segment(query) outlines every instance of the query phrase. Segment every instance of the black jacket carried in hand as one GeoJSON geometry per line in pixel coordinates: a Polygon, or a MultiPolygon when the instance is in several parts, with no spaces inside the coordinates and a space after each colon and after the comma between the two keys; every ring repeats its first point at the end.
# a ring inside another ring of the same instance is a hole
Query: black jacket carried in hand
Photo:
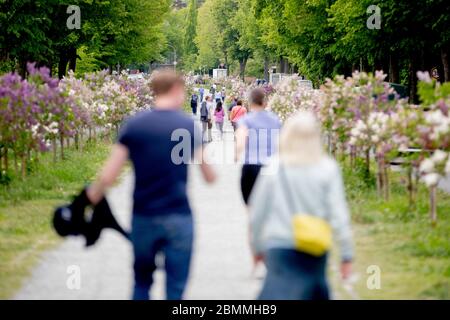
{"type": "Polygon", "coordinates": [[[60,236],[65,237],[71,235],[76,236],[80,235],[86,237],[86,246],[93,246],[99,238],[102,230],[105,228],[110,228],[116,230],[129,240],[129,235],[117,222],[112,213],[108,203],[104,197],[97,205],[93,206],[89,200],[86,193],[86,189],[84,189],[73,201],[70,205],[57,208],[54,213],[53,221],[53,225],[56,231],[60,236]],[[93,207],[92,215],[87,216],[85,212],[88,207],[93,207]]]}

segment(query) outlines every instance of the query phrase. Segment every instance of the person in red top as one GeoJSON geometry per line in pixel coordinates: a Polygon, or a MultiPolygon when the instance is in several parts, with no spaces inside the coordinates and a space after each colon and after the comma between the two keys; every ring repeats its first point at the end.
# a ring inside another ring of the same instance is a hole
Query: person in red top
{"type": "Polygon", "coordinates": [[[235,131],[236,131],[237,125],[238,120],[247,114],[247,110],[245,106],[244,108],[242,101],[239,100],[236,105],[236,106],[233,107],[230,114],[230,120],[235,131]]]}

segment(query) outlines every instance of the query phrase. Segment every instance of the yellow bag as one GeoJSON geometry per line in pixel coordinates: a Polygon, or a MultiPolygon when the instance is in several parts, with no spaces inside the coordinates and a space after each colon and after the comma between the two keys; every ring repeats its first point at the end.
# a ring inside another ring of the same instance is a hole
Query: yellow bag
{"type": "Polygon", "coordinates": [[[295,214],[292,220],[294,239],[295,246],[297,250],[317,257],[324,255],[330,248],[332,243],[332,232],[329,223],[322,218],[306,214],[295,214]]]}
{"type": "MultiPolygon", "coordinates": [[[[293,214],[292,222],[294,243],[295,247],[298,251],[318,257],[323,255],[330,249],[332,242],[332,234],[331,227],[325,219],[310,214],[300,213],[295,213],[296,208],[295,203],[296,198],[294,193],[290,186],[283,167],[280,168],[281,177],[281,181],[284,185],[287,203],[293,214]]],[[[302,195],[297,195],[298,199],[302,195]]]]}

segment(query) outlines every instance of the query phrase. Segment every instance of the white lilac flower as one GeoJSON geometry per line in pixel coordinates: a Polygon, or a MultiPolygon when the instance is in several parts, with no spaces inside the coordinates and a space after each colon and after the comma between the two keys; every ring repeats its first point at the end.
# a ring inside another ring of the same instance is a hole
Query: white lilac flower
{"type": "Polygon", "coordinates": [[[376,135],[373,135],[371,141],[372,139],[372,142],[376,144],[376,143],[380,142],[380,138],[376,135]]]}
{"type": "Polygon", "coordinates": [[[447,153],[443,151],[439,150],[436,150],[432,156],[431,158],[434,163],[439,163],[437,164],[444,162],[447,157],[447,153]]]}
{"type": "Polygon", "coordinates": [[[429,187],[436,186],[439,182],[440,177],[439,174],[435,173],[432,173],[425,175],[423,178],[424,183],[429,187]]]}
{"type": "Polygon", "coordinates": [[[432,80],[428,72],[429,71],[421,72],[423,71],[418,71],[417,74],[417,76],[419,80],[427,83],[431,83],[432,81],[432,80]]]}
{"type": "Polygon", "coordinates": [[[356,129],[360,131],[362,131],[366,129],[366,126],[364,122],[360,120],[359,119],[356,125],[356,129]]]}
{"type": "Polygon", "coordinates": [[[35,136],[37,134],[39,127],[39,125],[33,125],[31,129],[32,131],[33,136],[35,136]]]}
{"type": "Polygon", "coordinates": [[[427,112],[425,116],[425,120],[430,124],[435,125],[440,125],[442,121],[446,120],[445,119],[445,115],[444,115],[441,110],[435,110],[433,111],[427,112]]]}
{"type": "Polygon", "coordinates": [[[429,173],[433,171],[435,167],[434,162],[430,159],[425,159],[420,165],[420,171],[425,173],[429,173]]]}

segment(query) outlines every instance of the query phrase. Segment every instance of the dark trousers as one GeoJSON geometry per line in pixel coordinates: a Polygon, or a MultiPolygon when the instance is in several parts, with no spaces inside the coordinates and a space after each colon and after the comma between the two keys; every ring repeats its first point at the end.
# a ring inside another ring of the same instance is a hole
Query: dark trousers
{"type": "Polygon", "coordinates": [[[192,112],[195,116],[197,113],[197,103],[193,104],[195,103],[191,103],[191,106],[192,112]]]}
{"type": "Polygon", "coordinates": [[[133,300],[147,300],[150,298],[149,293],[153,280],[153,274],[156,269],[155,261],[155,257],[158,253],[162,253],[165,257],[165,261],[164,265],[166,274],[166,298],[169,300],[181,300],[188,279],[191,257],[193,237],[193,223],[191,214],[172,214],[165,216],[147,217],[134,215],[132,225],[132,239],[134,254],[134,289],[133,300]]]}
{"type": "Polygon", "coordinates": [[[292,249],[271,249],[266,252],[265,261],[267,268],[267,274],[263,288],[259,298],[261,300],[329,300],[329,293],[326,278],[326,255],[318,258],[292,249]]]}
{"type": "Polygon", "coordinates": [[[242,168],[241,183],[241,190],[244,202],[248,204],[251,193],[257,178],[259,174],[262,167],[263,166],[259,165],[244,164],[242,168]]]}

